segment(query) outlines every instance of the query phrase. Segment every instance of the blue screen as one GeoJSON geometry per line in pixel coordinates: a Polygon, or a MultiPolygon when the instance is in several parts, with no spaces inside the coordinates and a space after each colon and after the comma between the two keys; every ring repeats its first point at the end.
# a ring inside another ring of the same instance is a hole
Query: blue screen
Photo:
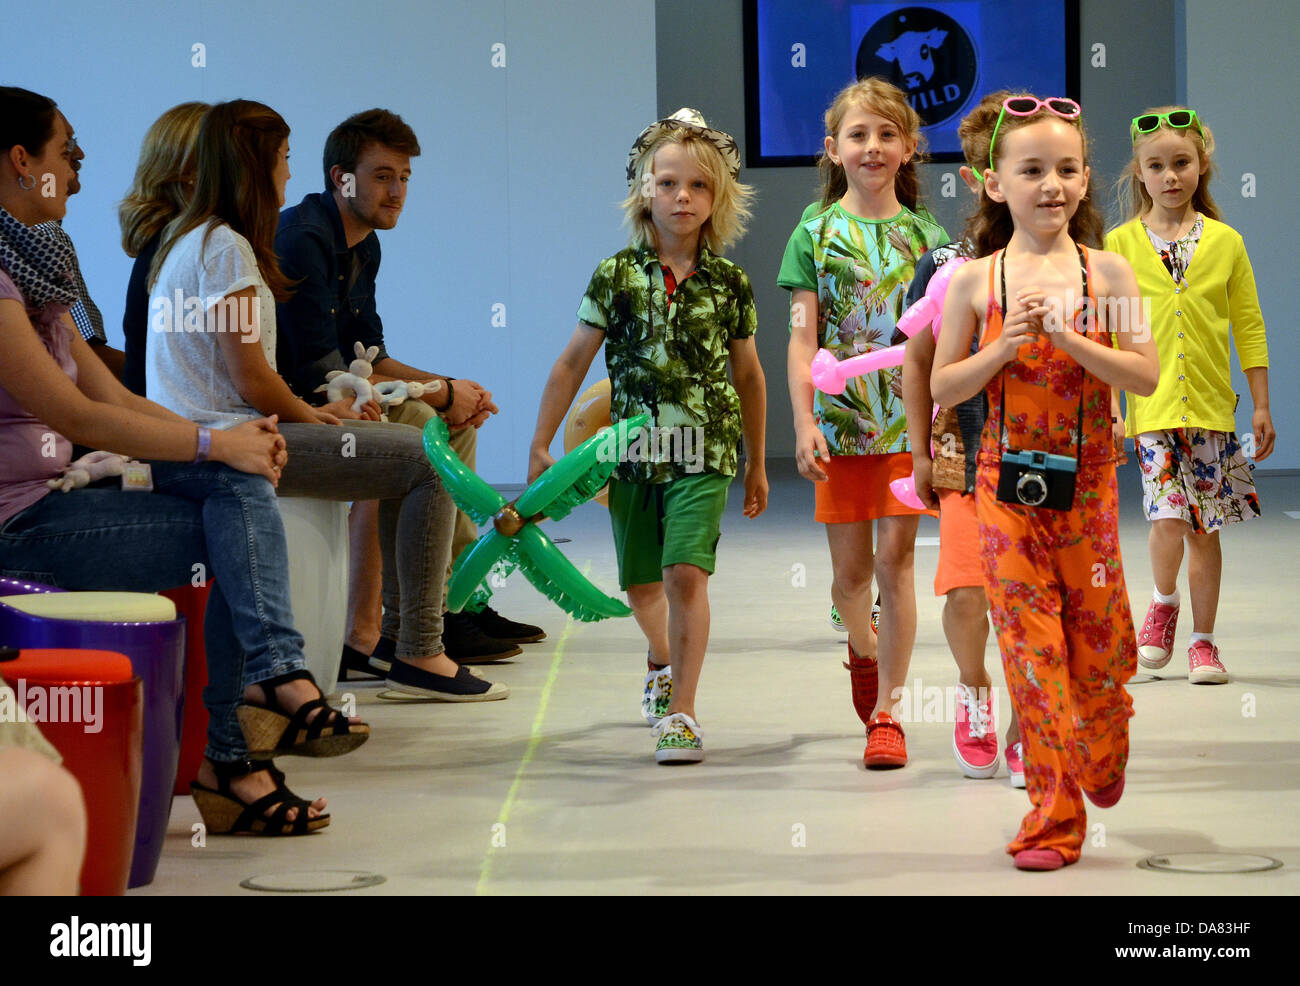
{"type": "Polygon", "coordinates": [[[821,153],[825,134],[823,116],[838,91],[862,75],[882,75],[903,89],[923,120],[923,132],[932,156],[950,160],[961,155],[956,125],[985,93],[1003,89],[1027,90],[1042,96],[1067,95],[1068,59],[1078,59],[1078,52],[1067,52],[1066,0],[933,0],[927,3],[857,3],[846,0],[756,0],[751,71],[757,69],[758,159],[808,157],[821,153]]]}

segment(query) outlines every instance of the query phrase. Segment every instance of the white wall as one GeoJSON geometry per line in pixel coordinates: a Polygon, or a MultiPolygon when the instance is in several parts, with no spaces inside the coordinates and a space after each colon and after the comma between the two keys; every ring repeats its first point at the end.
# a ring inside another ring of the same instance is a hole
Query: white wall
{"type": "MultiPolygon", "coordinates": [[[[1186,102],[1202,116],[1216,137],[1219,174],[1210,187],[1227,223],[1241,232],[1251,259],[1269,337],[1271,410],[1278,439],[1275,454],[1259,466],[1260,470],[1300,470],[1300,392],[1295,369],[1300,363],[1300,339],[1295,330],[1297,299],[1297,245],[1300,241],[1295,168],[1300,149],[1296,125],[1284,117],[1300,84],[1300,66],[1295,55],[1295,40],[1300,34],[1300,8],[1291,0],[1243,0],[1229,5],[1211,0],[1185,0],[1186,102]]],[[[1233,384],[1241,399],[1236,417],[1239,433],[1250,428],[1252,407],[1248,385],[1234,358],[1233,384]]],[[[1300,503],[1265,505],[1274,509],[1296,509],[1300,503]]]]}
{"type": "MultiPolygon", "coordinates": [[[[480,433],[479,472],[491,483],[521,483],[544,376],[574,328],[577,306],[595,263],[625,243],[616,204],[626,190],[622,171],[628,146],[655,114],[655,25],[653,0],[437,0],[397,0],[369,5],[340,0],[230,0],[217,6],[196,0],[138,0],[126,5],[69,0],[54,14],[43,4],[8,5],[4,17],[5,57],[0,83],[23,86],[53,97],[72,122],[85,152],[82,193],[71,201],[66,227],[76,242],[91,295],[104,312],[111,344],[122,346],[120,321],[130,262],[120,250],[115,206],[130,184],[144,131],[161,112],[181,101],[251,98],[275,107],[292,127],[289,203],[324,187],[320,160],[326,133],[348,115],[378,105],[400,113],[422,141],[406,209],[396,230],[380,234],[385,257],[377,290],[391,354],[415,366],[477,380],[492,390],[502,410],[480,433]],[[192,67],[192,45],[205,44],[206,67],[192,67]],[[505,68],[492,66],[493,44],[505,43],[505,68]],[[494,304],[505,304],[506,327],[491,326],[494,304]]],[[[599,360],[590,379],[605,376],[599,360]]]]}

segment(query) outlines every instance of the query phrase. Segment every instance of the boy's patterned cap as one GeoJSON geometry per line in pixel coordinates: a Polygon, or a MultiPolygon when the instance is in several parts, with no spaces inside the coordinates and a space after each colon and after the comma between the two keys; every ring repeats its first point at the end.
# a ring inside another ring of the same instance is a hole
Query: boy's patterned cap
{"type": "Polygon", "coordinates": [[[630,189],[635,180],[636,164],[641,155],[656,144],[664,135],[678,129],[686,129],[698,132],[712,143],[721,155],[730,172],[732,179],[737,180],[739,176],[740,160],[738,145],[732,136],[721,131],[707,127],[703,116],[698,110],[683,107],[669,117],[655,122],[645,128],[635,141],[628,155],[627,180],[630,189]]]}

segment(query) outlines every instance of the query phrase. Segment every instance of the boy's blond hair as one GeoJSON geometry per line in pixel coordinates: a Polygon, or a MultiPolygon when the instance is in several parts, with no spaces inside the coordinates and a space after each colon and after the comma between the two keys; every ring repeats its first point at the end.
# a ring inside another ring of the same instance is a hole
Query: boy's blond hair
{"type": "Polygon", "coordinates": [[[669,132],[644,151],[636,161],[629,194],[621,204],[624,211],[624,222],[631,230],[630,242],[633,247],[658,248],[656,233],[650,210],[650,204],[655,194],[653,164],[656,151],[669,144],[680,144],[694,163],[706,176],[713,199],[713,211],[700,229],[701,243],[717,256],[740,239],[752,214],[749,206],[754,194],[754,188],[733,178],[720,153],[705,135],[686,129],[678,129],[669,132]]]}

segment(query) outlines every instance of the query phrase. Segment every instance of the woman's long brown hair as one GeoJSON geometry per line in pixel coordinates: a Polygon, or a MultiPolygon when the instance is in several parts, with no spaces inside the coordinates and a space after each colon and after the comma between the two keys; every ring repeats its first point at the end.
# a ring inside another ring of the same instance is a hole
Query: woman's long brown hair
{"type": "Polygon", "coordinates": [[[274,248],[280,206],[273,176],[279,147],[291,132],[282,117],[271,108],[255,101],[235,100],[213,106],[205,116],[199,130],[196,149],[197,173],[195,188],[188,204],[166,230],[149,276],[151,285],[171,248],[184,235],[206,223],[210,229],[220,222],[226,224],[250,242],[262,277],[278,302],[290,298],[290,282],[280,270],[274,248]]]}

